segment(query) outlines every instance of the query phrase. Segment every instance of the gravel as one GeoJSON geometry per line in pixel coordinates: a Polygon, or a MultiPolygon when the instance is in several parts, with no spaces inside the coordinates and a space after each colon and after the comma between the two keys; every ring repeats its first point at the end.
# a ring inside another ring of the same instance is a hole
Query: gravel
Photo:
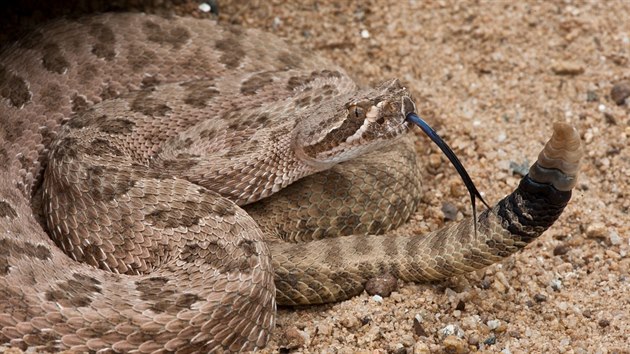
{"type": "MultiPolygon", "coordinates": [[[[630,224],[628,217],[630,209],[630,111],[627,86],[630,57],[630,2],[622,0],[600,2],[572,1],[469,2],[465,5],[455,0],[343,2],[328,0],[290,2],[270,1],[220,1],[220,20],[270,31],[332,59],[347,69],[361,84],[370,85],[394,76],[402,79],[414,94],[419,111],[449,142],[488,201],[494,203],[516,187],[519,177],[509,171],[509,161],[533,161],[550,133],[553,120],[570,121],[582,133],[586,153],[577,190],[559,222],[524,251],[486,269],[435,284],[403,284],[378,303],[365,293],[338,304],[292,309],[281,308],[272,340],[261,353],[289,352],[304,353],[404,352],[411,353],[454,352],[524,353],[529,352],[630,353],[627,338],[630,331],[630,224]],[[461,336],[441,334],[446,327],[459,328],[461,336]],[[500,319],[501,324],[492,332],[487,322],[500,319]]],[[[421,137],[417,148],[427,166],[423,173],[426,204],[400,232],[425,232],[445,225],[442,203],[448,202],[467,217],[471,214],[467,193],[463,193],[459,178],[434,146],[421,137]]],[[[198,9],[200,2],[189,1],[179,5],[158,1],[148,1],[185,15],[211,16],[198,9]]]]}

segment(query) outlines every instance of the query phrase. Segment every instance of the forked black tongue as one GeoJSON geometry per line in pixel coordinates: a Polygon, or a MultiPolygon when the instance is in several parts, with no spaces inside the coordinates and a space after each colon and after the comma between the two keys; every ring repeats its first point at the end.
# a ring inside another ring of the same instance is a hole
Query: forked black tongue
{"type": "Polygon", "coordinates": [[[490,207],[480,194],[466,170],[455,154],[445,141],[428,125],[428,123],[421,118],[416,113],[412,112],[407,114],[406,119],[420,127],[425,134],[437,145],[448,158],[459,174],[468,190],[471,200],[475,230],[476,234],[476,225],[477,221],[475,199],[478,198],[489,210],[490,207]]]}

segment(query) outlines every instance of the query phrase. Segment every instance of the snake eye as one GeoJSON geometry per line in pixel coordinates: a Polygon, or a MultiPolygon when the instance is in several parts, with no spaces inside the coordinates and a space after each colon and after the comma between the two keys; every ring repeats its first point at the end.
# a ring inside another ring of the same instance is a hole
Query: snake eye
{"type": "Polygon", "coordinates": [[[357,118],[364,118],[365,116],[365,112],[363,108],[355,105],[356,106],[351,107],[351,109],[356,119],[357,118]]]}

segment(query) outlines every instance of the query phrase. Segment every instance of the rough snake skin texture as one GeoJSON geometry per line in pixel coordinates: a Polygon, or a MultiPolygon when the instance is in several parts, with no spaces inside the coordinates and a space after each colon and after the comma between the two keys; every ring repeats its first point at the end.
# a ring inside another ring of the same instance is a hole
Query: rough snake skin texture
{"type": "Polygon", "coordinates": [[[570,199],[582,153],[578,133],[567,124],[555,124],[553,136],[515,191],[478,217],[476,236],[470,218],[426,235],[381,235],[406,222],[420,201],[419,161],[405,116],[416,108],[409,91],[395,79],[370,89],[360,89],[341,68],[265,33],[189,18],[165,18],[140,14],[107,14],[75,20],[54,22],[0,51],[0,344],[46,351],[162,353],[235,352],[264,347],[273,328],[276,304],[313,304],[344,300],[362,292],[366,280],[387,272],[404,281],[434,281],[489,265],[521,249],[552,225],[570,199]]]}

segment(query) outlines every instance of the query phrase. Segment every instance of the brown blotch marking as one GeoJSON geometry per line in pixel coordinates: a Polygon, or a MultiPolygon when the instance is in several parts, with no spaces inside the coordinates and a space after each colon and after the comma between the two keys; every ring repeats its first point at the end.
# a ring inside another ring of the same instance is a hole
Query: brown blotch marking
{"type": "Polygon", "coordinates": [[[42,245],[38,245],[28,242],[17,242],[11,239],[0,239],[0,275],[4,274],[5,275],[9,273],[10,269],[9,263],[8,261],[9,257],[18,258],[26,257],[27,258],[36,258],[42,260],[48,260],[51,256],[50,250],[42,245]]]}
{"type": "Polygon", "coordinates": [[[42,140],[41,140],[43,145],[46,146],[50,146],[51,142],[55,139],[57,135],[55,131],[49,127],[45,126],[44,126],[42,127],[41,127],[39,132],[41,136],[42,140]]]}
{"type": "Polygon", "coordinates": [[[141,87],[144,89],[154,87],[160,84],[160,80],[157,77],[157,75],[144,76],[141,82],[141,87]]]}
{"type": "Polygon", "coordinates": [[[230,254],[220,242],[212,241],[203,247],[197,244],[187,244],[182,251],[181,259],[188,263],[194,263],[201,262],[223,273],[232,271],[247,272],[254,266],[251,261],[251,257],[257,255],[253,241],[247,240],[241,240],[238,245],[238,250],[242,254],[230,254]]]}
{"type": "Polygon", "coordinates": [[[96,138],[91,141],[90,148],[86,152],[91,155],[100,156],[107,154],[115,156],[122,156],[123,152],[117,147],[112,145],[108,140],[101,138],[96,138]]]}
{"type": "Polygon", "coordinates": [[[207,80],[199,80],[182,83],[180,86],[184,87],[186,92],[186,96],[183,101],[187,104],[197,108],[202,108],[206,106],[209,100],[216,96],[220,93],[213,85],[213,83],[207,80]]]}
{"type": "Polygon", "coordinates": [[[47,43],[43,45],[42,54],[43,54],[42,61],[43,65],[48,71],[59,74],[63,74],[68,68],[71,65],[63,55],[59,46],[55,43],[47,43]]]}
{"type": "Polygon", "coordinates": [[[143,48],[135,44],[131,44],[128,49],[128,55],[127,59],[132,69],[136,72],[140,71],[150,64],[155,62],[158,57],[154,51],[143,48]]]}
{"type": "Polygon", "coordinates": [[[154,227],[162,229],[163,228],[192,227],[190,226],[198,225],[201,218],[207,215],[207,211],[201,210],[207,204],[203,203],[201,205],[191,201],[185,201],[183,209],[157,209],[146,215],[145,220],[151,223],[154,227]],[[203,216],[199,214],[203,212],[203,216]]]}
{"type": "Polygon", "coordinates": [[[7,170],[9,166],[9,155],[7,151],[4,147],[0,147],[0,169],[5,170],[7,170]]]}
{"type": "Polygon", "coordinates": [[[237,247],[241,254],[236,256],[232,258],[234,262],[231,262],[225,270],[228,271],[232,271],[236,270],[243,273],[249,273],[256,265],[258,261],[257,259],[258,253],[254,241],[246,239],[242,239],[237,243],[237,247]]]}
{"type": "Polygon", "coordinates": [[[179,295],[175,302],[175,306],[178,312],[183,309],[190,309],[192,305],[196,302],[200,301],[201,299],[198,295],[189,293],[185,293],[180,295],[179,295]]]}
{"type": "Polygon", "coordinates": [[[68,137],[64,137],[56,146],[52,154],[53,158],[57,160],[61,160],[67,157],[73,159],[77,158],[78,154],[78,146],[77,148],[78,141],[76,138],[68,137]]]}
{"type": "Polygon", "coordinates": [[[263,73],[258,73],[252,76],[246,80],[241,84],[240,91],[242,94],[247,96],[256,94],[256,92],[264,87],[273,83],[273,78],[271,72],[261,72],[263,73]]]}
{"type": "Polygon", "coordinates": [[[135,282],[136,290],[140,292],[140,298],[145,301],[152,303],[151,310],[157,313],[161,313],[166,311],[174,300],[172,298],[175,293],[173,290],[166,288],[166,284],[168,283],[168,279],[164,277],[152,277],[141,280],[135,282]]]}
{"type": "Polygon", "coordinates": [[[213,129],[205,129],[200,132],[200,136],[202,139],[211,140],[216,137],[217,132],[213,129]]]}
{"type": "Polygon", "coordinates": [[[340,72],[336,71],[326,70],[319,71],[313,71],[308,75],[294,76],[289,79],[286,86],[287,90],[292,91],[296,88],[302,86],[306,85],[315,80],[319,78],[339,78],[342,76],[340,72]]]}
{"type": "Polygon", "coordinates": [[[83,113],[87,111],[89,107],[90,106],[85,97],[81,96],[79,96],[76,92],[72,97],[71,99],[72,111],[77,114],[83,113]]]}
{"type": "Polygon", "coordinates": [[[268,114],[264,113],[260,115],[255,120],[258,125],[264,125],[269,122],[270,118],[268,114]]]}
{"type": "Polygon", "coordinates": [[[53,289],[46,291],[45,296],[46,300],[60,303],[63,306],[82,307],[90,305],[92,302],[91,296],[95,293],[102,293],[100,282],[94,278],[76,273],[75,273],[71,279],[57,283],[57,289],[53,289]]]}
{"type": "Polygon", "coordinates": [[[279,62],[285,65],[279,69],[287,70],[290,69],[297,68],[301,65],[302,61],[302,59],[297,55],[286,51],[282,51],[277,57],[278,61],[279,62]]]}
{"type": "Polygon", "coordinates": [[[337,227],[340,228],[338,232],[340,236],[345,236],[354,234],[356,228],[361,224],[360,216],[352,213],[348,211],[343,211],[345,212],[340,213],[336,219],[337,227]]]}
{"type": "Polygon", "coordinates": [[[31,101],[31,96],[27,83],[23,78],[11,73],[2,65],[0,65],[0,96],[1,96],[10,101],[11,105],[17,108],[20,108],[31,101]]]}
{"type": "Polygon", "coordinates": [[[336,269],[341,268],[343,264],[342,257],[343,255],[342,250],[337,240],[331,239],[331,242],[329,243],[325,253],[326,255],[324,259],[324,263],[331,266],[331,269],[336,269]]]}
{"type": "Polygon", "coordinates": [[[117,197],[126,193],[135,186],[135,180],[128,175],[120,172],[116,169],[98,165],[88,167],[85,182],[90,188],[92,198],[98,201],[103,201],[107,202],[111,201],[117,197]]]}
{"type": "Polygon", "coordinates": [[[107,119],[106,116],[96,117],[92,108],[88,108],[88,109],[80,114],[75,115],[67,124],[70,128],[75,129],[80,129],[89,126],[98,121],[103,121],[107,119]]]}
{"type": "Polygon", "coordinates": [[[152,21],[148,20],[143,23],[143,32],[147,35],[147,39],[153,42],[161,44],[170,44],[175,49],[180,49],[187,40],[191,38],[191,36],[188,30],[182,27],[177,27],[169,29],[162,28],[161,26],[152,21]]]}
{"type": "Polygon", "coordinates": [[[249,257],[249,256],[258,255],[258,253],[255,246],[254,241],[246,239],[239,241],[236,245],[241,248],[245,255],[249,257]]]}
{"type": "Polygon", "coordinates": [[[113,85],[109,84],[107,86],[103,88],[101,92],[100,97],[103,101],[116,98],[120,96],[121,92],[113,85]]]}
{"type": "Polygon", "coordinates": [[[370,234],[382,234],[385,230],[385,228],[382,222],[378,220],[373,220],[369,226],[369,228],[367,232],[370,234]]]}
{"type": "Polygon", "coordinates": [[[43,331],[39,329],[34,329],[27,334],[23,335],[24,342],[29,346],[33,347],[37,346],[39,351],[49,353],[60,352],[62,349],[60,345],[61,334],[51,331],[43,331]]]}
{"type": "Polygon", "coordinates": [[[225,38],[217,41],[214,48],[218,50],[222,53],[219,59],[219,62],[225,65],[228,69],[233,69],[238,67],[242,59],[246,54],[238,37],[233,35],[230,35],[225,38]]]}
{"type": "MultiPolygon", "coordinates": [[[[150,307],[154,312],[159,313],[163,313],[176,314],[182,310],[187,309],[191,309],[192,304],[201,300],[201,298],[195,294],[186,293],[178,295],[175,299],[175,294],[173,294],[167,298],[163,298],[150,307]]],[[[148,338],[149,341],[152,338],[148,338]]]]}
{"type": "MultiPolygon", "coordinates": [[[[182,150],[188,148],[192,146],[193,142],[192,138],[188,137],[184,139],[173,137],[167,144],[171,146],[173,150],[182,150]]],[[[181,156],[184,153],[180,153],[181,156]]]]}
{"type": "Polygon", "coordinates": [[[22,168],[26,169],[30,168],[31,165],[32,167],[33,160],[34,159],[25,155],[19,155],[17,159],[20,163],[22,167],[22,168]]]}
{"type": "Polygon", "coordinates": [[[99,125],[99,131],[109,134],[128,134],[132,133],[136,124],[132,121],[126,119],[120,118],[114,119],[104,119],[99,125]]]}
{"type": "Polygon", "coordinates": [[[10,219],[12,219],[16,217],[17,216],[17,212],[15,210],[8,202],[4,201],[0,201],[0,217],[6,217],[10,219]]]}
{"type": "Polygon", "coordinates": [[[110,61],[115,58],[116,52],[114,47],[115,43],[115,37],[114,33],[110,27],[100,23],[95,23],[90,26],[89,33],[91,35],[96,39],[96,43],[92,47],[91,51],[96,57],[110,61]]]}
{"type": "Polygon", "coordinates": [[[298,108],[304,108],[309,106],[311,101],[310,97],[309,96],[305,96],[295,101],[295,106],[298,108]]]}
{"type": "Polygon", "coordinates": [[[47,112],[55,112],[59,110],[65,101],[64,97],[64,93],[60,85],[56,83],[49,83],[40,93],[40,101],[46,108],[47,112]]]}
{"type": "Polygon", "coordinates": [[[10,266],[7,258],[1,255],[0,256],[0,275],[6,275],[8,274],[10,270],[10,266]]]}
{"type": "Polygon", "coordinates": [[[362,255],[366,255],[370,254],[373,250],[373,247],[372,242],[370,242],[366,239],[362,237],[355,237],[354,242],[354,246],[353,248],[357,254],[362,255]]]}
{"type": "Polygon", "coordinates": [[[236,209],[234,205],[234,204],[224,199],[218,199],[216,203],[212,206],[212,211],[216,213],[218,215],[222,217],[230,216],[234,216],[236,213],[236,209]]]}
{"type": "Polygon", "coordinates": [[[294,77],[290,77],[288,81],[286,86],[287,90],[292,91],[297,87],[304,85],[308,82],[308,77],[300,76],[292,76],[294,77]]]}
{"type": "Polygon", "coordinates": [[[172,110],[169,106],[165,104],[161,101],[150,97],[152,90],[150,89],[139,91],[136,95],[130,106],[131,110],[137,112],[141,113],[147,116],[164,116],[172,110]]]}
{"type": "Polygon", "coordinates": [[[8,256],[10,255],[17,258],[17,257],[26,256],[32,258],[36,258],[42,260],[47,260],[51,258],[51,254],[49,249],[42,245],[36,245],[32,243],[27,241],[23,242],[16,242],[10,239],[0,239],[0,256],[8,256]]]}
{"type": "Polygon", "coordinates": [[[321,102],[322,100],[322,96],[315,96],[313,97],[312,97],[311,101],[316,104],[321,102]]]}

